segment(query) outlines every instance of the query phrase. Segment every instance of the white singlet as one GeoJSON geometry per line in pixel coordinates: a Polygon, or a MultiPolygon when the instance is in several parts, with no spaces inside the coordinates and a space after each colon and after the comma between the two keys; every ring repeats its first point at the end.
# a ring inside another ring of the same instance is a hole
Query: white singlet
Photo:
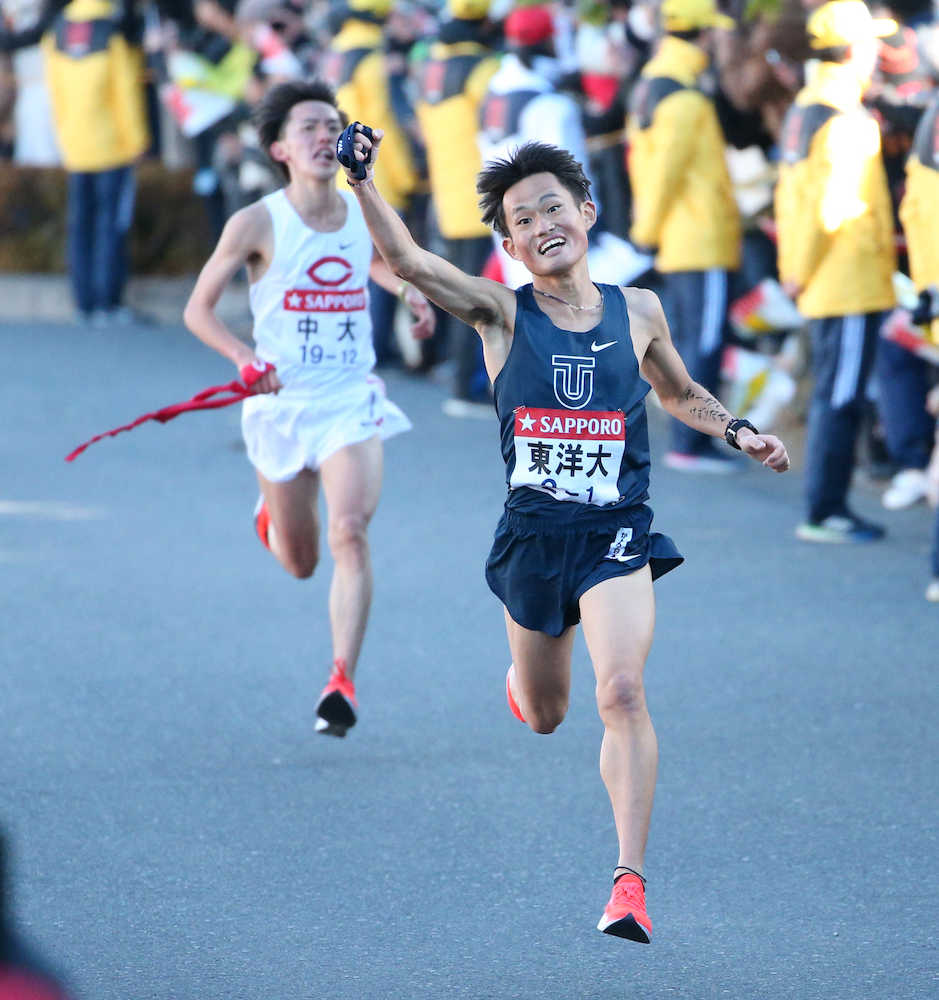
{"type": "Polygon", "coordinates": [[[259,394],[243,402],[242,428],[250,460],[268,480],[278,482],[294,478],[305,466],[316,470],[330,454],[342,447],[367,439],[378,432],[385,439],[412,426],[399,408],[385,398],[383,382],[371,373],[375,362],[368,294],[368,275],[373,252],[372,242],[356,199],[348,192],[340,191],[348,209],[344,226],[336,232],[317,232],[305,224],[281,189],[262,199],[272,219],[274,256],[262,277],[249,288],[257,357],[274,365],[284,388],[277,394],[259,394]]]}

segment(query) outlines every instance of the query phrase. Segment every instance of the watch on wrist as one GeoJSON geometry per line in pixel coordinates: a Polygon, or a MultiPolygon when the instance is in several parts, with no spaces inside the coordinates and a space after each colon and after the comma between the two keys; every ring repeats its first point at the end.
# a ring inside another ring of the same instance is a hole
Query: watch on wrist
{"type": "Polygon", "coordinates": [[[728,424],[724,432],[724,438],[729,445],[737,450],[741,450],[739,445],[736,440],[738,431],[743,428],[747,428],[755,434],[759,434],[758,429],[751,423],[747,420],[742,418],[734,418],[728,424]]]}

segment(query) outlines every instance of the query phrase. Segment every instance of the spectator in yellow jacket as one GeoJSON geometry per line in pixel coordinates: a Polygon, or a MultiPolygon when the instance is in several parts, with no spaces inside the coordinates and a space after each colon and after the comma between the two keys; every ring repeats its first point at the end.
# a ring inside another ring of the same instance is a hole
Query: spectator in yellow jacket
{"type": "MultiPolygon", "coordinates": [[[[906,165],[906,179],[905,192],[900,205],[900,217],[906,235],[911,277],[920,294],[936,288],[936,294],[930,298],[937,306],[939,295],[939,94],[935,94],[919,122],[914,136],[912,149],[906,165]]],[[[939,346],[939,317],[934,317],[930,325],[930,339],[939,346]]]]}
{"type": "Polygon", "coordinates": [[[895,21],[873,18],[862,0],[833,0],[816,9],[806,22],[810,43],[819,61],[783,122],[781,138],[781,166],[775,201],[779,243],[778,265],[781,279],[811,323],[814,386],[808,421],[805,485],[807,518],[795,531],[801,540],[820,542],[866,542],[882,538],[884,529],[857,516],[847,505],[856,443],[884,311],[896,303],[891,279],[896,266],[892,211],[882,158],[878,124],[861,105],[861,98],[872,77],[878,54],[878,39],[896,32],[895,21]]]}
{"type": "MultiPolygon", "coordinates": [[[[878,120],[888,185],[893,208],[895,232],[901,231],[898,211],[906,183],[906,170],[916,129],[939,80],[939,69],[927,55],[932,26],[923,23],[923,16],[932,6],[931,0],[893,0],[877,12],[899,21],[899,31],[881,41],[877,66],[871,87],[865,93],[864,102],[878,120]]],[[[927,497],[926,471],[933,445],[935,420],[927,413],[925,403],[931,380],[930,364],[923,358],[892,341],[888,336],[881,336],[878,344],[873,377],[876,385],[877,410],[888,460],[893,466],[891,480],[881,496],[881,504],[890,511],[914,506],[927,497]]],[[[908,255],[898,254],[900,271],[909,274],[908,255]]],[[[892,327],[899,318],[898,314],[887,321],[892,327]]]]}
{"type": "MultiPolygon", "coordinates": [[[[655,249],[655,267],[663,275],[673,340],[692,378],[714,393],[719,387],[721,357],[726,337],[729,277],[740,263],[741,226],[725,157],[725,141],[712,98],[699,86],[708,64],[713,29],[733,29],[734,20],[718,12],[713,0],[662,0],[661,13],[666,34],[633,89],[628,120],[628,162],[633,201],[632,239],[640,248],[655,249]]],[[[713,446],[713,439],[673,420],[671,446],[664,459],[666,466],[684,471],[717,473],[734,470],[737,463],[713,446]]]]}
{"type": "MultiPolygon", "coordinates": [[[[341,27],[333,39],[323,67],[323,76],[335,89],[339,106],[351,121],[381,121],[386,125],[380,169],[376,169],[376,183],[384,198],[399,212],[403,211],[417,184],[417,175],[408,140],[393,112],[385,66],[383,26],[392,8],[392,0],[346,0],[346,14],[341,27]]],[[[341,175],[336,182],[345,185],[341,175]]]]}
{"type": "MultiPolygon", "coordinates": [[[[418,176],[409,140],[394,112],[384,51],[384,26],[393,6],[392,0],[344,0],[341,27],[333,38],[322,67],[324,78],[335,90],[339,107],[350,121],[381,121],[385,129],[381,160],[376,166],[374,182],[386,200],[402,215],[407,209],[409,201],[418,184],[418,176]]],[[[370,281],[370,306],[378,364],[382,365],[393,359],[392,330],[397,302],[392,294],[370,281]]],[[[345,189],[345,179],[341,171],[337,175],[337,184],[345,189]]]]}
{"type": "MultiPolygon", "coordinates": [[[[491,230],[480,221],[476,190],[476,177],[483,165],[477,141],[479,112],[489,81],[498,68],[500,61],[487,44],[489,0],[448,0],[449,18],[441,24],[439,35],[432,45],[421,75],[417,114],[426,144],[431,195],[437,227],[443,242],[443,256],[465,272],[480,276],[492,249],[491,230]]],[[[447,353],[456,363],[453,397],[444,401],[444,411],[452,416],[480,416],[491,420],[492,410],[479,339],[473,329],[448,314],[444,314],[443,331],[447,353]]]]}
{"type": "Polygon", "coordinates": [[[72,0],[59,11],[41,42],[59,146],[68,175],[67,244],[68,269],[80,319],[98,325],[127,321],[131,314],[121,304],[128,269],[126,238],[132,219],[135,196],[134,165],[149,145],[144,95],[143,58],[139,43],[143,27],[131,0],[72,0]]]}
{"type": "MultiPolygon", "coordinates": [[[[931,316],[930,339],[939,346],[939,94],[935,94],[916,128],[911,153],[906,166],[906,189],[900,208],[900,216],[906,234],[911,276],[921,297],[921,303],[927,316],[931,316]]],[[[937,504],[931,554],[932,578],[926,590],[926,599],[939,603],[939,504],[937,504]]],[[[939,424],[937,424],[934,450],[927,474],[927,484],[939,469],[939,424]]],[[[933,417],[939,417],[939,388],[934,388],[930,397],[933,417]]],[[[936,484],[933,480],[931,490],[936,491],[936,484]]]]}

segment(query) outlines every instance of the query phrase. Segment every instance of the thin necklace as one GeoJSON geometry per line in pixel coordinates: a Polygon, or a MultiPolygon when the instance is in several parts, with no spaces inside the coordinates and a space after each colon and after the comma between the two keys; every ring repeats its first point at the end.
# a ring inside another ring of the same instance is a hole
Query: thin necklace
{"type": "Polygon", "coordinates": [[[592,305],[580,305],[574,304],[556,295],[534,288],[535,292],[543,297],[555,300],[567,306],[571,309],[577,311],[597,311],[603,308],[603,301],[602,292],[599,303],[592,305]]]}

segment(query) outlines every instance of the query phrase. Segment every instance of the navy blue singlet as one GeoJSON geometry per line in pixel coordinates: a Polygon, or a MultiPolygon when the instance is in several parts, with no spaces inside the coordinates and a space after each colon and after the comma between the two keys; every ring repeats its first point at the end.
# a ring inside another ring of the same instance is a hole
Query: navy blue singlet
{"type": "Polygon", "coordinates": [[[615,511],[644,503],[648,496],[650,459],[645,399],[650,386],[640,375],[631,337],[625,299],[618,286],[598,285],[604,299],[601,322],[586,333],[560,330],[537,305],[531,283],[516,290],[517,309],[513,341],[505,364],[494,383],[495,403],[501,426],[501,441],[509,493],[505,508],[522,513],[548,514],[553,520],[571,521],[596,518],[599,509],[615,511]]]}

